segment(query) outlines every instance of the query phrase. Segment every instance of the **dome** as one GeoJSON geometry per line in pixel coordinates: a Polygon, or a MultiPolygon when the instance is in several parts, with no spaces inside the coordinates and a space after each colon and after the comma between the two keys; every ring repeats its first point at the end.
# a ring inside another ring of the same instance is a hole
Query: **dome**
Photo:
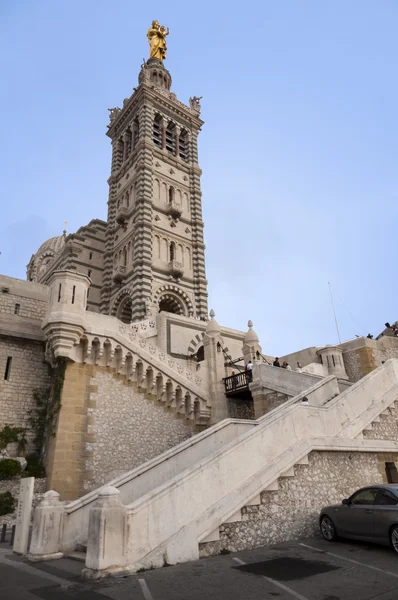
{"type": "Polygon", "coordinates": [[[65,234],[60,236],[56,236],[49,239],[42,244],[37,251],[35,255],[38,256],[48,251],[52,252],[56,254],[62,249],[65,244],[65,234]]]}
{"type": "Polygon", "coordinates": [[[53,237],[45,241],[39,248],[36,253],[32,255],[31,259],[27,267],[27,279],[31,281],[40,282],[45,273],[46,272],[57,255],[61,252],[65,245],[66,231],[64,231],[63,235],[53,237]]]}

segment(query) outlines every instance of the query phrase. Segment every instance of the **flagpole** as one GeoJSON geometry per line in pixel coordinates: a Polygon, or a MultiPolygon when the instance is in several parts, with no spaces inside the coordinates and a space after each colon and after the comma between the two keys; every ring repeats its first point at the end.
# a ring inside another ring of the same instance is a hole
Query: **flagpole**
{"type": "Polygon", "coordinates": [[[339,343],[340,344],[341,344],[341,340],[339,330],[338,323],[335,310],[331,286],[330,282],[328,282],[329,289],[331,301],[333,312],[336,327],[339,343]]]}

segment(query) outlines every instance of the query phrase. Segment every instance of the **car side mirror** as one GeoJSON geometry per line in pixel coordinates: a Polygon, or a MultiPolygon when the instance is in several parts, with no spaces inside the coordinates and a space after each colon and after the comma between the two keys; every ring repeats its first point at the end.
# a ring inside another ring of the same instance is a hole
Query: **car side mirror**
{"type": "Polygon", "coordinates": [[[350,505],[350,500],[348,499],[343,499],[342,504],[348,506],[350,505]]]}

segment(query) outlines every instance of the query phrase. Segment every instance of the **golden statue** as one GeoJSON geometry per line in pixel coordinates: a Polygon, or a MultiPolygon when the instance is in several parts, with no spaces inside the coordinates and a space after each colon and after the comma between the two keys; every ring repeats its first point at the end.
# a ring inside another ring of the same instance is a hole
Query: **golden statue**
{"type": "Polygon", "coordinates": [[[150,49],[150,58],[154,58],[164,60],[166,57],[167,48],[166,43],[166,36],[169,35],[169,29],[164,26],[160,26],[158,20],[152,21],[152,26],[148,29],[147,36],[149,41],[150,49]]]}

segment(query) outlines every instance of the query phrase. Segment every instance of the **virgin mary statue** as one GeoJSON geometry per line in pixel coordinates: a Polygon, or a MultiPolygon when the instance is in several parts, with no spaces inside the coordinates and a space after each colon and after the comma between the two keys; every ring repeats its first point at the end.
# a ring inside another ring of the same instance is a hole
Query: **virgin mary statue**
{"type": "Polygon", "coordinates": [[[163,26],[159,26],[159,22],[156,20],[154,20],[151,27],[148,29],[147,36],[149,41],[150,49],[150,58],[154,58],[162,60],[166,58],[166,53],[167,49],[166,44],[166,37],[169,33],[169,29],[163,26]]]}

